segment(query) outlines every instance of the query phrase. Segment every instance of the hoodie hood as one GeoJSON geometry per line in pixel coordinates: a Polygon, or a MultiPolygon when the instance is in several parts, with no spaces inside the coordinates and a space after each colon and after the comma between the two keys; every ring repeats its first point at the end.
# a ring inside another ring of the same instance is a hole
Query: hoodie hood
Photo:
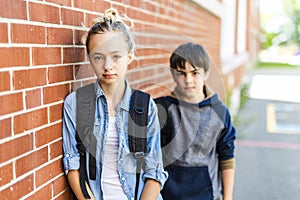
{"type": "MultiPolygon", "coordinates": [[[[199,107],[212,106],[214,106],[218,104],[222,104],[222,103],[217,94],[212,91],[214,90],[210,89],[207,85],[204,85],[203,91],[205,95],[205,99],[198,103],[199,107]]],[[[177,104],[181,103],[192,104],[180,99],[175,95],[174,91],[170,94],[171,95],[166,97],[172,102],[177,104]]],[[[196,105],[195,103],[194,105],[196,105]]]]}

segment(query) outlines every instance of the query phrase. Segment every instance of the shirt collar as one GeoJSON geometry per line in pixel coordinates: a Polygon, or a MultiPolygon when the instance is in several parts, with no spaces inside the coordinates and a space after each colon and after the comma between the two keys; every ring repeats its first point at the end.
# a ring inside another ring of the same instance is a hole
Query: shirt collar
{"type": "MultiPolygon", "coordinates": [[[[119,107],[122,109],[129,111],[130,107],[130,100],[132,92],[132,90],[128,81],[126,79],[125,81],[126,86],[125,88],[125,92],[123,97],[121,101],[118,106],[119,107]]],[[[101,87],[100,86],[98,78],[95,84],[95,88],[96,96],[97,99],[102,96],[106,96],[105,95],[101,87]]]]}

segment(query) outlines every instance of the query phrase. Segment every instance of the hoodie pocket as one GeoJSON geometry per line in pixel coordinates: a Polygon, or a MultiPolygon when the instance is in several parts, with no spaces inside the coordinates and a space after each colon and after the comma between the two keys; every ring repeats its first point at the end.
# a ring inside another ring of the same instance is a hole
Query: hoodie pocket
{"type": "Polygon", "coordinates": [[[188,167],[172,166],[168,173],[169,173],[169,177],[165,184],[164,189],[163,187],[162,193],[164,200],[175,200],[173,199],[180,200],[212,200],[213,196],[212,183],[209,174],[207,166],[197,167],[188,167]]]}

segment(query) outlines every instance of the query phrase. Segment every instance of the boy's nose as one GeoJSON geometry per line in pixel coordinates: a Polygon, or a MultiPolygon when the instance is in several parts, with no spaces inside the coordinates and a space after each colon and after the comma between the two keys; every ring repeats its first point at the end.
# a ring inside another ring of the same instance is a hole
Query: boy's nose
{"type": "Polygon", "coordinates": [[[186,82],[192,82],[192,78],[193,78],[191,73],[187,73],[185,79],[186,77],[186,82]]]}

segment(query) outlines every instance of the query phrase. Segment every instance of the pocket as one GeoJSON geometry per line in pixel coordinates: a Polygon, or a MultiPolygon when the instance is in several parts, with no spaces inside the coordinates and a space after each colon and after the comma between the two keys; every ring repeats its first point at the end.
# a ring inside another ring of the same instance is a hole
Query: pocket
{"type": "Polygon", "coordinates": [[[209,174],[207,166],[197,167],[188,167],[172,166],[168,172],[169,176],[162,191],[162,195],[165,200],[169,200],[173,199],[180,200],[212,200],[213,196],[212,183],[209,174]]]}

